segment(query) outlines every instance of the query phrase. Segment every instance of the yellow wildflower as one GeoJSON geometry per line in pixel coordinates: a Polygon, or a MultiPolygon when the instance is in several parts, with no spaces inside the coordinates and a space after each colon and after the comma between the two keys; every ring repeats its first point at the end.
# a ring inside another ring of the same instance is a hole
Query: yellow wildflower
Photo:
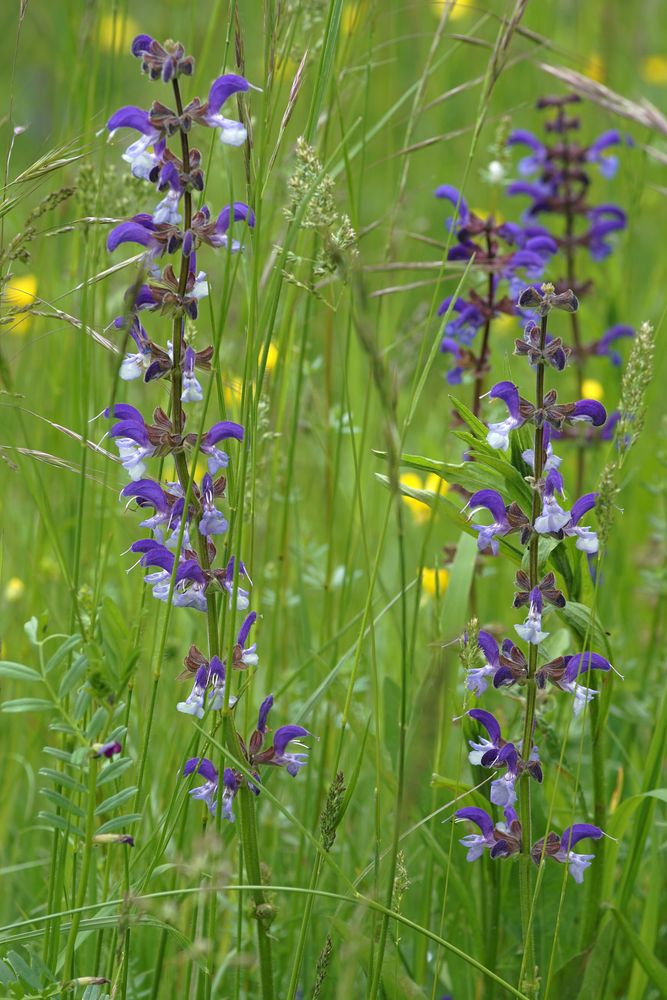
{"type": "Polygon", "coordinates": [[[602,384],[598,380],[592,379],[584,379],[582,385],[582,393],[584,398],[600,401],[604,398],[604,389],[602,384]]]}
{"type": "Polygon", "coordinates": [[[236,405],[240,405],[241,401],[243,384],[241,379],[233,375],[223,375],[222,381],[223,387],[223,395],[227,408],[236,405]]]}
{"type": "Polygon", "coordinates": [[[606,69],[603,61],[599,54],[593,52],[589,57],[584,67],[584,75],[597,82],[604,82],[606,75],[606,69]]]}
{"type": "Polygon", "coordinates": [[[440,18],[446,1],[450,9],[449,12],[449,20],[457,20],[466,15],[470,10],[472,5],[464,0],[432,0],[431,6],[434,14],[440,18]]]}
{"type": "Polygon", "coordinates": [[[105,15],[101,17],[98,30],[98,43],[103,52],[115,54],[129,50],[134,37],[140,33],[137,23],[130,17],[119,13],[117,16],[105,15]]]}
{"type": "Polygon", "coordinates": [[[506,313],[500,313],[493,319],[493,330],[497,332],[508,333],[512,333],[516,336],[520,335],[521,329],[517,317],[506,313]]]}
{"type": "Polygon", "coordinates": [[[449,571],[444,568],[430,568],[424,567],[422,571],[422,586],[424,593],[430,597],[441,596],[445,593],[449,582],[449,571]]]}
{"type": "MultiPolygon", "coordinates": [[[[265,372],[270,373],[275,369],[279,354],[277,347],[270,341],[266,355],[265,372]]],[[[258,365],[261,365],[264,358],[264,348],[261,348],[258,357],[258,365]]]]}
{"type": "Polygon", "coordinates": [[[5,587],[4,594],[5,600],[9,603],[14,603],[19,601],[22,597],[25,591],[25,584],[19,577],[12,577],[7,583],[5,587]]]}
{"type": "MultiPolygon", "coordinates": [[[[427,490],[444,496],[449,488],[449,484],[438,476],[432,473],[423,478],[415,472],[408,472],[400,475],[400,483],[408,488],[416,490],[427,490]]],[[[403,495],[402,499],[409,508],[414,519],[418,523],[423,523],[430,518],[430,506],[419,499],[403,495]]]]}
{"type": "Polygon", "coordinates": [[[653,54],[642,59],[640,65],[640,73],[644,81],[651,84],[664,86],[667,85],[667,57],[657,54],[653,54]]]}
{"type": "MultiPolygon", "coordinates": [[[[35,301],[37,289],[37,278],[31,274],[13,277],[5,289],[4,298],[7,305],[19,310],[35,301]]],[[[26,312],[17,314],[7,326],[9,332],[15,334],[23,334],[28,330],[32,320],[30,313],[26,312]]]]}

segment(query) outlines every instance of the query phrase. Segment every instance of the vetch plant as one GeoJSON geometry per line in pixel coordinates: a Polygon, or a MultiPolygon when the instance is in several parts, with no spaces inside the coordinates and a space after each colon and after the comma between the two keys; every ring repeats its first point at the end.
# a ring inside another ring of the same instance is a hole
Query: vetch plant
{"type": "MultiPolygon", "coordinates": [[[[258,615],[250,610],[235,631],[237,637],[229,657],[222,655],[227,622],[249,609],[251,581],[247,568],[227,541],[232,515],[221,508],[227,489],[226,472],[231,462],[226,442],[244,445],[244,427],[224,419],[205,428],[191,429],[191,405],[209,401],[199,377],[216,365],[214,346],[194,347],[194,324],[209,287],[206,273],[198,269],[197,259],[202,246],[234,255],[243,251],[242,242],[231,235],[233,227],[251,230],[255,224],[254,211],[240,200],[225,206],[214,219],[206,204],[194,211],[193,197],[206,189],[201,153],[191,146],[191,137],[202,127],[216,130],[223,144],[235,147],[246,142],[246,127],[222,114],[223,105],[233,96],[254,89],[242,75],[224,74],[212,82],[206,102],[196,97],[184,104],[180,80],[193,75],[194,61],[177,42],[159,43],[148,35],[138,35],[131,48],[149,79],[171,86],[174,108],[156,99],[148,111],[129,105],[112,114],[107,126],[112,136],[118,129],[134,129],[141,136],[122,153],[134,176],[148,182],[162,197],[151,212],[143,212],[113,227],[106,244],[111,253],[128,242],[144,248],[138,275],[125,295],[125,310],[112,324],[135,349],[126,353],[119,370],[121,382],[168,383],[169,405],[155,408],[150,419],[130,403],[114,401],[103,412],[112,422],[109,432],[130,481],[121,491],[121,499],[142,512],[141,526],[151,534],[131,544],[154,598],[171,607],[187,607],[206,616],[208,647],[206,656],[193,644],[185,658],[183,679],[193,679],[192,691],[175,706],[179,714],[211,725],[209,740],[220,728],[222,757],[219,769],[204,753],[188,758],[181,773],[192,799],[204,802],[213,817],[234,822],[234,801],[240,802],[242,852],[248,882],[253,884],[258,938],[258,963],[263,997],[273,997],[270,925],[274,912],[263,889],[254,806],[262,785],[260,769],[269,766],[281,767],[294,777],[308,761],[302,741],[311,735],[302,725],[284,725],[276,730],[268,747],[268,717],[274,698],[263,700],[255,730],[246,744],[232,721],[239,699],[231,693],[231,671],[254,672],[259,662],[256,644],[249,637],[258,615]],[[145,329],[142,318],[153,312],[164,318],[168,331],[163,339],[145,329]],[[167,461],[173,462],[175,477],[161,479],[167,461]],[[195,472],[199,455],[207,462],[204,474],[195,472]],[[217,565],[218,549],[223,549],[222,565],[217,565]]],[[[87,824],[79,906],[85,902],[92,843],[133,843],[129,835],[112,835],[87,824]]],[[[144,724],[137,801],[155,719],[155,691],[144,724]]],[[[92,746],[92,758],[111,758],[122,749],[115,731],[92,746]]],[[[78,913],[67,941],[66,972],[75,976],[78,913]]],[[[124,948],[114,971],[112,994],[122,981],[130,957],[124,948]]],[[[210,920],[215,920],[216,897],[210,897],[210,920]]],[[[89,771],[94,782],[95,768],[91,761],[89,771]]],[[[94,783],[88,792],[94,804],[94,783]]]]}

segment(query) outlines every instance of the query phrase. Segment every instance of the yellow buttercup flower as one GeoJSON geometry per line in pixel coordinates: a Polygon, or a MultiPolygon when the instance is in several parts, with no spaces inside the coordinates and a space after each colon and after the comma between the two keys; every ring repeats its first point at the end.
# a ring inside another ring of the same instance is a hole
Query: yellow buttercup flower
{"type": "MultiPolygon", "coordinates": [[[[37,279],[32,273],[20,276],[13,277],[5,289],[4,294],[5,304],[16,309],[24,308],[35,301],[37,289],[37,279]]],[[[29,312],[17,314],[7,326],[9,332],[15,334],[23,334],[29,329],[32,319],[29,312]]]]}
{"type": "Polygon", "coordinates": [[[422,586],[424,593],[431,597],[435,597],[437,595],[442,596],[446,591],[449,581],[449,571],[444,568],[429,568],[425,567],[422,571],[422,586]]]}
{"type": "Polygon", "coordinates": [[[103,52],[114,54],[129,50],[134,37],[139,34],[139,26],[130,16],[118,14],[117,16],[105,15],[101,17],[98,30],[98,43],[103,52]]]}
{"type": "Polygon", "coordinates": [[[657,85],[667,85],[667,57],[657,54],[645,57],[640,64],[640,73],[644,81],[657,85]]]}
{"type": "Polygon", "coordinates": [[[449,14],[449,20],[457,20],[466,15],[472,7],[471,3],[465,2],[465,0],[432,0],[431,6],[434,14],[440,18],[446,1],[450,9],[449,14]]]}
{"type": "MultiPolygon", "coordinates": [[[[279,354],[277,347],[270,341],[266,355],[265,372],[270,373],[275,369],[279,354]]],[[[264,356],[264,348],[261,348],[258,357],[258,365],[261,366],[264,356]]]]}
{"type": "Polygon", "coordinates": [[[606,75],[606,69],[603,61],[599,54],[594,53],[590,55],[587,62],[584,67],[584,75],[597,82],[604,82],[606,75]]]}
{"type": "Polygon", "coordinates": [[[516,335],[520,334],[520,328],[518,320],[518,317],[504,313],[499,313],[493,320],[493,330],[497,332],[503,332],[512,333],[516,335]]]}
{"type": "Polygon", "coordinates": [[[604,387],[598,380],[592,379],[584,379],[582,383],[582,393],[584,398],[600,401],[604,398],[604,387]]]}
{"type": "MultiPolygon", "coordinates": [[[[420,490],[427,490],[444,496],[449,488],[449,484],[438,476],[432,473],[427,475],[424,480],[418,473],[408,472],[400,475],[400,483],[411,489],[420,490]]],[[[429,505],[418,499],[405,495],[401,498],[409,508],[414,519],[418,523],[423,523],[431,517],[429,505]]]]}
{"type": "Polygon", "coordinates": [[[222,379],[223,389],[223,395],[226,406],[230,407],[234,405],[240,405],[242,396],[243,383],[241,379],[233,375],[223,375],[222,379]]]}
{"type": "Polygon", "coordinates": [[[14,603],[19,601],[22,597],[25,591],[25,584],[19,577],[12,577],[7,583],[5,587],[4,594],[5,600],[9,603],[14,603]]]}

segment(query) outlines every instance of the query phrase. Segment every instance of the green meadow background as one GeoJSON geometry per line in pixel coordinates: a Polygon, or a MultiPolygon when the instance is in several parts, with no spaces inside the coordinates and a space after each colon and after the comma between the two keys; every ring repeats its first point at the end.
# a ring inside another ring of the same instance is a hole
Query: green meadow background
{"type": "MultiPolygon", "coordinates": [[[[395,830],[400,710],[407,710],[404,801],[399,823],[402,881],[393,898],[407,922],[392,922],[377,996],[467,999],[508,995],[466,961],[437,944],[439,936],[514,984],[522,942],[513,866],[467,863],[450,818],[474,779],[464,751],[462,674],[455,641],[468,621],[473,550],[439,505],[391,499],[384,453],[395,420],[404,452],[457,463],[463,446],[454,435],[444,358],[432,351],[441,335],[436,306],[457,287],[462,272],[443,267],[447,206],[432,197],[437,184],[463,185],[470,207],[515,220],[524,205],[484,179],[500,128],[542,129],[535,99],[563,89],[539,64],[573,68],[635,102],[648,101],[667,114],[667,7],[661,2],[529,2],[497,83],[481,106],[485,75],[500,28],[514,5],[500,2],[457,4],[443,30],[438,2],[177,2],[108,3],[58,0],[11,3],[0,10],[1,162],[8,163],[0,225],[3,248],[33,224],[28,260],[5,260],[6,304],[35,306],[0,328],[4,388],[0,400],[0,628],[3,660],[36,666],[36,653],[22,627],[34,615],[49,633],[84,633],[89,670],[81,682],[103,697],[127,678],[128,729],[118,790],[135,786],[150,703],[157,700],[131,853],[120,847],[98,853],[88,901],[132,897],[79,939],[77,974],[113,977],[118,913],[132,926],[128,974],[117,996],[259,996],[247,899],[220,891],[215,928],[205,926],[202,898],[238,876],[235,828],[203,831],[198,803],[158,857],[154,850],[192,738],[190,720],[174,711],[185,690],[176,678],[190,643],[206,644],[204,616],[175,608],[165,629],[165,608],[147,597],[128,547],[144,530],[118,500],[124,471],[80,441],[110,446],[100,413],[116,395],[148,412],[167,401],[166,385],[117,384],[118,357],[82,332],[81,325],[109,337],[134,269],[101,274],[132,253],[108,255],[104,245],[111,221],[153,208],[160,196],[132,178],[121,158],[125,133],[108,143],[104,123],[118,106],[169,97],[142,75],[126,44],[138,31],[181,40],[196,59],[195,79],[182,83],[186,98],[205,95],[216,74],[235,69],[233,11],[236,6],[248,79],[263,90],[249,97],[255,135],[250,198],[261,205],[261,223],[234,264],[206,249],[199,256],[213,289],[200,314],[197,344],[220,343],[220,364],[207,417],[193,409],[194,426],[227,416],[247,423],[249,456],[244,484],[237,479],[241,455],[232,450],[231,495],[250,575],[260,664],[236,720],[248,733],[264,694],[275,693],[274,726],[298,721],[319,737],[298,780],[272,773],[269,788],[285,810],[263,796],[258,811],[260,850],[274,886],[276,995],[287,996],[296,940],[305,944],[299,995],[312,996],[318,958],[329,932],[334,950],[322,997],[371,996],[380,915],[350,893],[384,901],[395,830]],[[289,226],[284,213],[300,135],[308,137],[334,184],[335,201],[358,233],[358,254],[307,289],[317,236],[298,232],[284,276],[276,265],[289,226]],[[320,810],[337,769],[344,773],[350,797],[318,888],[339,896],[315,897],[307,929],[300,931],[307,887],[311,878],[320,810]],[[291,119],[281,131],[292,81],[305,54],[303,78],[291,119]],[[30,221],[30,213],[54,191],[62,201],[30,221]]],[[[633,136],[614,181],[595,178],[592,200],[618,202],[630,220],[608,261],[580,263],[596,282],[579,315],[586,340],[616,323],[657,327],[656,366],[642,438],[628,461],[596,603],[617,667],[606,730],[605,784],[613,841],[604,848],[604,909],[593,928],[584,920],[584,892],[555,864],[546,869],[534,920],[545,996],[649,998],[665,995],[665,781],[652,770],[665,720],[667,445],[664,333],[667,136],[587,102],[580,106],[585,140],[616,126],[633,136]]],[[[43,916],[54,861],[53,833],[42,819],[44,745],[59,745],[47,712],[1,716],[0,953],[42,954],[43,916]]],[[[551,803],[554,829],[592,820],[589,729],[570,721],[570,700],[551,698],[543,711],[544,812],[551,803]]],[[[233,198],[248,200],[244,155],[198,135],[207,166],[206,202],[216,211],[233,198]]],[[[484,559],[473,587],[478,619],[513,634],[512,575],[505,564],[484,559]]],[[[492,376],[528,382],[511,349],[520,326],[509,322],[493,332],[492,376]]],[[[593,357],[585,373],[609,410],[618,403],[622,370],[593,357]]],[[[518,699],[489,695],[483,704],[511,727],[519,717],[518,699]]],[[[606,445],[587,451],[587,489],[594,489],[609,452],[606,445]]],[[[73,851],[65,860],[62,910],[71,906],[73,851]]],[[[1,679],[2,700],[32,693],[18,681],[1,679]]],[[[150,314],[148,334],[165,343],[166,321],[150,314]]],[[[565,481],[574,482],[574,450],[563,444],[565,481]]],[[[55,996],[38,983],[7,996],[55,996]]],[[[574,374],[561,377],[561,399],[574,391],[574,374]]],[[[551,329],[566,338],[566,320],[557,313],[551,329]]],[[[414,473],[407,486],[433,488],[414,473]]],[[[453,391],[469,404],[470,384],[453,391]]],[[[89,1000],[110,988],[87,987],[89,1000]]]]}

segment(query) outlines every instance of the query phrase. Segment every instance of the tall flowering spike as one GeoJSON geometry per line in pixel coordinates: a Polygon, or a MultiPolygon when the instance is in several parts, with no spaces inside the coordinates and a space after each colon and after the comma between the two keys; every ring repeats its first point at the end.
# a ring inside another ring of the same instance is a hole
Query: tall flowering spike
{"type": "Polygon", "coordinates": [[[448,260],[472,263],[473,268],[479,268],[486,278],[484,295],[475,289],[464,298],[447,297],[439,306],[438,315],[449,314],[441,344],[441,353],[453,355],[453,365],[445,375],[449,384],[458,384],[467,378],[473,382],[472,410],[477,415],[489,361],[492,324],[498,319],[520,315],[514,301],[525,280],[539,280],[550,257],[559,250],[557,243],[544,228],[535,224],[521,225],[517,223],[496,221],[492,215],[483,216],[471,211],[458,189],[446,183],[435,189],[435,196],[450,203],[455,208],[455,215],[446,219],[446,228],[457,238],[448,251],[448,260]],[[474,350],[473,342],[483,329],[482,342],[478,352],[474,350]]]}
{"type": "MultiPolygon", "coordinates": [[[[594,856],[579,854],[572,849],[579,840],[603,836],[599,827],[577,823],[560,837],[552,833],[532,846],[521,835],[531,824],[531,793],[518,797],[516,783],[531,778],[539,784],[544,779],[535,730],[539,729],[536,692],[550,684],[573,697],[573,712],[576,716],[597,693],[580,682],[591,670],[610,671],[612,665],[598,653],[582,652],[545,661],[544,644],[550,634],[542,627],[546,604],[562,610],[568,605],[552,571],[544,572],[545,553],[540,546],[540,536],[549,535],[557,544],[573,536],[577,547],[590,556],[597,551],[597,534],[581,522],[596,504],[596,494],[582,494],[568,510],[562,506],[565,490],[560,458],[553,453],[552,433],[583,420],[598,426],[607,416],[598,401],[584,398],[574,403],[559,403],[556,391],[545,387],[546,372],[563,370],[568,352],[558,338],[550,337],[547,327],[552,310],[575,313],[578,299],[570,289],[556,290],[553,285],[528,286],[519,297],[519,308],[537,312],[539,323],[529,323],[523,342],[517,342],[515,354],[528,360],[535,376],[535,402],[521,396],[516,383],[506,380],[495,384],[487,395],[506,404],[508,419],[489,425],[487,444],[507,450],[512,432],[532,424],[533,447],[521,453],[532,474],[525,477],[532,494],[530,518],[514,503],[507,505],[499,491],[487,487],[474,492],[467,503],[473,514],[485,509],[493,520],[490,525],[474,524],[480,551],[499,552],[498,538],[517,531],[526,550],[517,575],[513,607],[527,607],[527,617],[514,627],[526,651],[507,638],[501,642],[474,622],[472,652],[463,642],[461,658],[466,669],[465,688],[477,695],[515,685],[526,692],[521,745],[505,740],[496,716],[484,708],[472,708],[465,714],[483,727],[487,734],[470,740],[469,763],[496,771],[490,786],[490,802],[504,810],[505,822],[496,824],[490,814],[474,806],[457,811],[455,819],[472,821],[480,830],[461,839],[470,862],[487,852],[492,860],[519,853],[539,864],[545,856],[564,864],[578,883],[594,856]],[[520,820],[514,809],[516,803],[521,812],[520,820]]],[[[528,898],[520,893],[525,951],[532,963],[531,913],[528,898]]],[[[531,137],[516,135],[515,139],[529,145],[536,160],[542,158],[542,147],[531,137]]],[[[483,475],[485,454],[475,455],[483,475]]],[[[496,465],[488,460],[488,467],[496,472],[496,465]]]]}

